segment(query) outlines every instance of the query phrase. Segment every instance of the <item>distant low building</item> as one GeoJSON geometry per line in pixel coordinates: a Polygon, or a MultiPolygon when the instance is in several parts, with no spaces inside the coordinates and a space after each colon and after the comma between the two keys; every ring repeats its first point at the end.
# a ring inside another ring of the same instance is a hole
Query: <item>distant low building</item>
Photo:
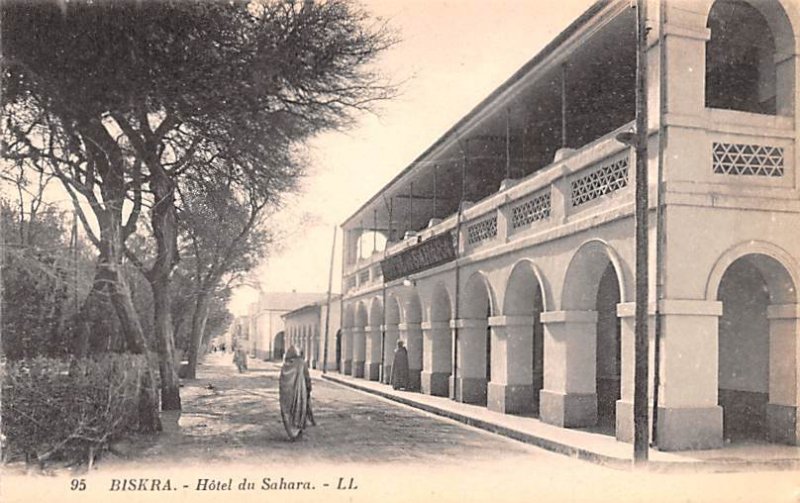
{"type": "Polygon", "coordinates": [[[283,351],[275,351],[277,338],[279,350],[283,347],[280,335],[284,330],[284,322],[282,315],[301,307],[318,301],[325,298],[326,293],[300,292],[262,292],[257,302],[252,303],[249,308],[249,353],[255,357],[266,360],[282,358],[283,351]]]}
{"type": "Polygon", "coordinates": [[[327,298],[318,301],[298,308],[282,316],[285,328],[285,346],[279,349],[284,351],[288,346],[293,345],[304,354],[306,360],[312,368],[331,370],[336,370],[341,354],[341,295],[337,294],[331,296],[330,307],[330,317],[327,313],[329,308],[327,298]],[[323,368],[323,361],[328,362],[323,368]]]}

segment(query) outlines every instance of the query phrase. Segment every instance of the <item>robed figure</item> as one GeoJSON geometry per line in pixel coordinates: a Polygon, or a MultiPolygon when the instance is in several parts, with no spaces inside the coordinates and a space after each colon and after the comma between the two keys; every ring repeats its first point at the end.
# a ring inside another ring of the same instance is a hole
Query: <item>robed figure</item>
{"type": "Polygon", "coordinates": [[[292,441],[297,439],[302,433],[308,423],[315,424],[310,405],[311,381],[307,365],[303,358],[299,355],[296,349],[292,346],[286,352],[281,370],[279,382],[279,397],[282,420],[287,433],[292,441]]]}
{"type": "Polygon", "coordinates": [[[407,349],[405,348],[402,340],[397,340],[397,347],[394,352],[394,357],[391,370],[391,382],[393,389],[405,389],[408,387],[409,375],[409,366],[407,349]]]}

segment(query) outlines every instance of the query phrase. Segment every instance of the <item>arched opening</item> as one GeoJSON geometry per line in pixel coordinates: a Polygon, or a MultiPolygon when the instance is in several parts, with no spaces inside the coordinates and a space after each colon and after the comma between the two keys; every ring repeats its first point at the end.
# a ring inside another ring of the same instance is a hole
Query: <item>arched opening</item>
{"type": "Polygon", "coordinates": [[[600,433],[614,435],[616,428],[616,405],[621,396],[621,326],[617,313],[617,305],[625,298],[623,277],[622,262],[607,244],[594,240],[586,243],[579,248],[569,265],[566,276],[562,302],[563,309],[583,315],[582,321],[569,330],[577,338],[572,342],[574,351],[564,364],[582,374],[572,384],[577,393],[594,399],[593,408],[587,405],[580,420],[574,423],[589,427],[600,433]]]}
{"type": "Polygon", "coordinates": [[[380,372],[382,335],[381,328],[384,322],[383,311],[383,306],[380,298],[376,297],[371,301],[369,313],[369,323],[368,330],[366,334],[366,348],[365,379],[375,381],[379,380],[380,372]]]}
{"type": "Polygon", "coordinates": [[[353,304],[347,304],[344,309],[342,324],[342,331],[341,346],[339,364],[339,371],[343,374],[352,374],[353,338],[353,330],[355,322],[355,308],[353,304]]]}
{"type": "Polygon", "coordinates": [[[706,45],[706,64],[705,99],[707,107],[771,115],[789,115],[790,99],[794,83],[791,67],[793,63],[784,61],[785,57],[793,53],[792,31],[785,13],[778,2],[751,3],[744,0],[717,0],[710,9],[707,24],[712,36],[706,45]]]}
{"type": "Polygon", "coordinates": [[[285,346],[284,337],[285,339],[284,331],[279,331],[276,335],[274,339],[273,346],[273,359],[281,360],[285,352],[285,346]]]}
{"type": "MultiPolygon", "coordinates": [[[[726,269],[719,283],[717,294],[723,305],[723,313],[719,321],[718,359],[718,404],[723,408],[723,435],[726,442],[763,442],[771,437],[781,441],[783,437],[780,430],[786,425],[770,424],[769,409],[773,404],[778,407],[786,406],[784,392],[791,387],[790,395],[796,388],[797,365],[792,348],[797,339],[796,324],[769,314],[774,306],[796,304],[795,288],[788,271],[775,259],[763,254],[749,254],[735,260],[726,269]],[[788,343],[789,347],[781,346],[788,343]]],[[[796,430],[796,417],[788,428],[796,430]]]]}
{"type": "Polygon", "coordinates": [[[408,390],[417,391],[421,390],[421,375],[423,364],[424,351],[423,336],[421,328],[422,313],[421,301],[415,288],[406,293],[403,313],[404,315],[404,329],[401,335],[405,340],[409,363],[409,375],[408,390]]]}
{"type": "Polygon", "coordinates": [[[543,387],[544,371],[544,330],[540,315],[544,310],[543,288],[538,277],[530,263],[524,262],[515,266],[509,278],[504,301],[504,315],[514,317],[525,317],[530,319],[530,323],[525,325],[514,325],[506,328],[509,339],[518,335],[522,336],[521,347],[514,345],[513,350],[510,342],[507,356],[509,369],[520,369],[513,375],[518,375],[523,382],[509,382],[510,385],[525,387],[525,402],[516,407],[518,411],[539,415],[539,393],[543,387]]]}
{"type": "Polygon", "coordinates": [[[597,322],[596,379],[598,426],[604,433],[614,434],[616,419],[616,402],[621,398],[621,328],[620,321],[617,315],[617,306],[620,302],[619,285],[613,265],[609,261],[599,283],[596,300],[597,322]]]}
{"type": "Polygon", "coordinates": [[[353,331],[353,351],[352,375],[355,377],[364,377],[366,348],[365,330],[368,325],[368,315],[366,307],[363,302],[359,302],[356,309],[355,318],[355,325],[353,331]]]}
{"type": "Polygon", "coordinates": [[[423,393],[439,396],[447,396],[449,391],[449,380],[452,374],[452,334],[450,326],[452,315],[450,296],[444,286],[440,282],[434,289],[431,300],[429,315],[430,324],[424,331],[423,356],[422,389],[423,393]]]}
{"type": "Polygon", "coordinates": [[[464,290],[464,306],[458,341],[457,370],[458,387],[456,397],[461,402],[487,405],[487,387],[492,375],[491,366],[492,361],[491,354],[491,329],[488,324],[488,318],[493,315],[492,295],[487,281],[482,275],[476,274],[469,279],[464,290]]]}
{"type": "Polygon", "coordinates": [[[383,382],[389,384],[390,380],[394,355],[394,352],[399,335],[400,311],[400,306],[396,296],[392,294],[386,297],[385,316],[384,348],[383,359],[383,382]]]}

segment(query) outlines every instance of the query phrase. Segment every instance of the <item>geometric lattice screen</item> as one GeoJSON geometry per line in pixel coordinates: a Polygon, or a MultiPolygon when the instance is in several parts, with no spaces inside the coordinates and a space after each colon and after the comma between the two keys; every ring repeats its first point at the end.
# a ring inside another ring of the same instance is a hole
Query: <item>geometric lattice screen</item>
{"type": "Polygon", "coordinates": [[[757,145],[713,142],[713,173],[720,174],[755,176],[780,177],[784,175],[784,149],[780,147],[757,145]]]}
{"type": "Polygon", "coordinates": [[[549,190],[548,191],[535,196],[519,204],[512,207],[512,228],[516,229],[520,227],[526,226],[534,222],[548,218],[551,212],[551,198],[549,190]]]}
{"type": "Polygon", "coordinates": [[[576,207],[591,201],[597,198],[628,186],[628,155],[608,163],[600,165],[594,168],[584,175],[571,181],[571,198],[572,206],[576,207]]]}
{"type": "Polygon", "coordinates": [[[495,237],[497,234],[497,217],[496,214],[476,222],[467,227],[467,243],[471,245],[495,237]]]}

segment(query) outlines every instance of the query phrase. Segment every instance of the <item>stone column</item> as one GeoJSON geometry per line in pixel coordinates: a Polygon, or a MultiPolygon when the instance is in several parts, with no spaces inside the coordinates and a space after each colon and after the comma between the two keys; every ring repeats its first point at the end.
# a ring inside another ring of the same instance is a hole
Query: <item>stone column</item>
{"type": "Polygon", "coordinates": [[[543,388],[540,392],[540,417],[543,422],[563,427],[582,427],[595,425],[597,420],[596,371],[596,329],[597,315],[596,311],[555,311],[542,313],[540,318],[544,326],[544,379],[543,388]]]}
{"type": "Polygon", "coordinates": [[[480,404],[486,404],[486,341],[487,319],[459,319],[453,320],[452,324],[457,331],[457,344],[456,375],[450,377],[451,394],[456,401],[467,403],[480,404]]]}
{"type": "Polygon", "coordinates": [[[397,324],[391,324],[384,327],[385,334],[384,351],[384,364],[383,383],[390,383],[392,366],[397,341],[399,337],[399,329],[397,324]]]}
{"type": "Polygon", "coordinates": [[[423,369],[421,375],[421,388],[423,393],[438,396],[448,396],[448,381],[452,368],[452,362],[450,332],[449,322],[423,322],[421,326],[423,334],[423,369]]]}
{"type": "Polygon", "coordinates": [[[717,301],[664,299],[659,306],[661,321],[660,377],[657,434],[658,448],[663,451],[720,448],[723,444],[722,409],[718,404],[718,322],[722,312],[722,303],[717,301]]]}
{"type": "Polygon", "coordinates": [[[342,361],[340,365],[340,372],[346,375],[352,375],[352,353],[353,337],[352,328],[348,327],[342,327],[341,344],[341,355],[342,361]]]}
{"type": "Polygon", "coordinates": [[[487,405],[490,410],[506,413],[524,413],[534,411],[534,402],[533,381],[533,330],[534,316],[498,316],[489,318],[492,334],[492,365],[491,380],[488,384],[488,394],[487,405]]]}
{"type": "Polygon", "coordinates": [[[371,381],[377,381],[379,378],[381,351],[381,340],[382,334],[380,325],[368,326],[365,328],[366,338],[366,345],[364,377],[371,381]]]}
{"type": "MultiPolygon", "coordinates": [[[[617,315],[620,319],[620,347],[620,399],[616,401],[615,422],[615,431],[617,440],[624,442],[633,443],[634,437],[634,423],[633,408],[635,364],[635,302],[617,304],[617,315]]],[[[648,309],[649,356],[648,401],[650,419],[652,423],[652,403],[655,362],[654,358],[655,352],[655,328],[654,303],[648,309]]]]}
{"type": "Polygon", "coordinates": [[[423,347],[422,332],[420,323],[399,323],[400,336],[405,342],[408,353],[409,365],[409,381],[408,390],[413,391],[420,391],[421,381],[423,347]]]}
{"type": "Polygon", "coordinates": [[[800,304],[770,305],[767,313],[770,325],[769,398],[767,406],[767,430],[770,441],[800,446],[800,427],[797,420],[800,415],[800,386],[798,386],[798,369],[800,369],[800,344],[797,339],[800,332],[800,304]]]}
{"type": "Polygon", "coordinates": [[[363,327],[357,327],[352,329],[353,337],[352,336],[353,344],[352,376],[356,377],[364,377],[365,353],[365,331],[363,327]]]}

